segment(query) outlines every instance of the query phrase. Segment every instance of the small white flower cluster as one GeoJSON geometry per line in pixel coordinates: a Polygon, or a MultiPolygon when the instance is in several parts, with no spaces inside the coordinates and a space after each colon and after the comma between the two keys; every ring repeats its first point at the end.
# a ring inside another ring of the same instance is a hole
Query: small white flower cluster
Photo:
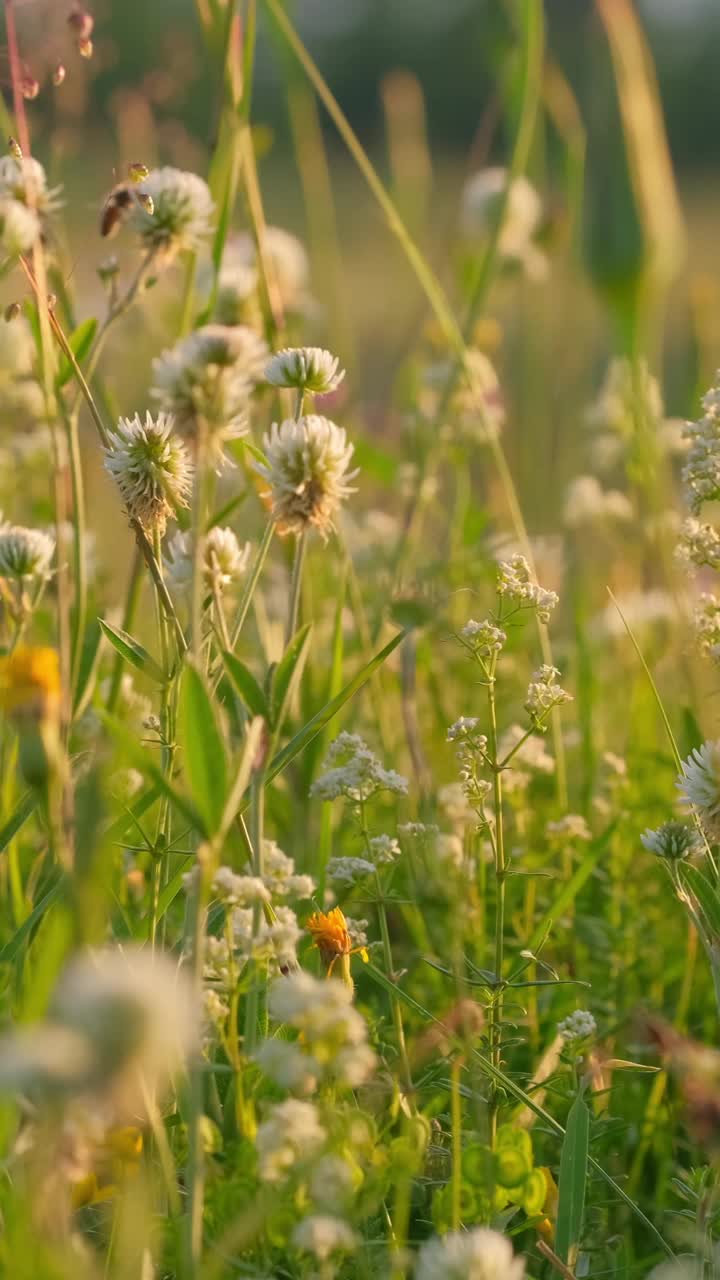
{"type": "Polygon", "coordinates": [[[669,820],[656,829],[646,829],[640,836],[641,843],[646,850],[661,858],[671,861],[679,860],[699,852],[701,846],[696,831],[685,823],[675,820],[669,820]]]}
{"type": "Polygon", "coordinates": [[[211,232],[214,205],[210,191],[205,181],[196,174],[170,167],[165,167],[151,171],[137,188],[138,194],[147,198],[136,202],[132,217],[133,224],[146,248],[155,252],[156,256],[166,263],[182,251],[192,252],[201,249],[211,232]]]}
{"type": "Polygon", "coordinates": [[[690,444],[682,474],[688,504],[693,514],[697,515],[703,504],[720,498],[720,395],[716,386],[710,390],[703,399],[704,414],[699,420],[686,423],[685,434],[690,444]]]}
{"type": "Polygon", "coordinates": [[[452,782],[439,787],[437,799],[439,808],[454,827],[463,832],[469,827],[477,824],[477,815],[468,798],[465,787],[462,782],[452,782]]]}
{"type": "Polygon", "coordinates": [[[503,761],[513,752],[510,763],[503,772],[504,790],[508,795],[514,792],[520,792],[530,785],[534,774],[551,775],[555,769],[555,762],[547,750],[544,738],[535,734],[527,735],[527,731],[518,724],[511,724],[503,733],[498,743],[498,760],[503,761]]]}
{"type": "Polygon", "coordinates": [[[498,593],[519,608],[528,608],[533,610],[540,621],[547,623],[553,609],[557,606],[559,599],[555,592],[544,589],[534,581],[530,567],[526,558],[520,553],[511,556],[510,561],[499,562],[497,587],[498,593]]]}
{"type": "Polygon", "coordinates": [[[470,619],[461,629],[459,636],[462,642],[479,658],[488,658],[501,651],[506,641],[507,637],[505,632],[488,619],[481,621],[470,619]]]}
{"type": "Polygon", "coordinates": [[[323,395],[334,391],[344,379],[345,371],[339,368],[339,360],[326,349],[315,347],[285,348],[273,355],[265,369],[265,379],[272,385],[283,388],[295,388],[301,391],[323,395]]]}
{"type": "Polygon", "coordinates": [[[447,728],[447,742],[454,742],[458,741],[466,744],[469,749],[485,753],[487,748],[487,737],[477,732],[480,722],[478,718],[461,716],[447,728]]]}
{"type": "Polygon", "coordinates": [[[438,827],[434,824],[430,824],[414,821],[398,825],[398,834],[401,839],[418,841],[422,841],[436,837],[438,833],[438,827]]]}
{"type": "Polygon", "coordinates": [[[329,858],[327,865],[327,873],[330,880],[337,884],[351,886],[370,876],[375,874],[376,868],[374,863],[363,857],[343,856],[329,858]]]}
{"type": "Polygon", "coordinates": [[[173,432],[173,418],[161,412],[155,420],[148,411],[144,424],[137,413],[133,419],[120,418],[115,431],[110,434],[108,447],[105,452],[105,468],[116,482],[124,505],[131,519],[137,519],[148,533],[158,532],[162,537],[169,518],[176,516],[179,508],[187,507],[192,487],[193,466],[183,441],[173,432]]]}
{"type": "Polygon", "coordinates": [[[588,1038],[594,1036],[597,1030],[597,1024],[592,1014],[588,1011],[577,1010],[558,1024],[558,1031],[565,1041],[569,1042],[588,1038]]]}
{"type": "MultiPolygon", "coordinates": [[[[257,902],[268,903],[271,899],[271,894],[261,878],[248,875],[240,875],[227,866],[221,866],[215,871],[211,886],[211,897],[218,900],[227,906],[249,907],[257,902]]],[[[195,869],[183,875],[183,887],[189,892],[196,880],[197,872],[195,869]]]]}
{"type": "Polygon", "coordinates": [[[709,838],[716,842],[720,837],[720,739],[703,743],[701,747],[695,748],[682,764],[682,771],[677,783],[683,801],[695,810],[709,838]]]}
{"type": "Polygon", "coordinates": [[[498,250],[502,258],[512,265],[519,266],[531,279],[542,279],[547,273],[547,259],[535,242],[542,217],[542,202],[535,188],[523,174],[512,178],[506,168],[491,167],[480,170],[468,179],[463,189],[461,207],[461,222],[464,233],[471,240],[487,241],[496,232],[498,220],[502,217],[498,243],[498,250]]]}
{"type": "Polygon", "coordinates": [[[315,883],[309,875],[296,872],[294,860],[282,851],[274,840],[264,839],[263,844],[263,879],[274,897],[286,898],[290,897],[300,900],[311,898],[315,890],[315,883]]]}
{"type": "Polygon", "coordinates": [[[700,649],[705,655],[716,659],[720,657],[720,601],[713,593],[702,593],[699,598],[694,610],[693,619],[698,642],[700,649]]]}
{"type": "Polygon", "coordinates": [[[509,1239],[492,1229],[480,1227],[467,1231],[452,1231],[441,1237],[433,1237],[422,1245],[418,1253],[413,1280],[523,1280],[525,1269],[524,1259],[514,1256],[512,1245],[509,1239]]]}
{"type": "Polygon", "coordinates": [[[351,1252],[359,1246],[359,1239],[348,1223],[334,1216],[323,1214],[313,1214],[301,1220],[294,1229],[292,1235],[292,1242],[296,1248],[313,1255],[321,1263],[326,1261],[334,1254],[351,1252]]]}
{"type": "Polygon", "coordinates": [[[553,708],[573,700],[572,695],[556,683],[560,674],[559,670],[553,666],[544,664],[534,673],[528,688],[525,707],[534,725],[540,728],[544,719],[553,708]]]}
{"type": "Polygon", "coordinates": [[[55,550],[55,540],[49,533],[3,522],[0,526],[0,577],[22,582],[26,579],[34,579],[41,583],[50,577],[52,562],[55,550]]]}
{"type": "Polygon", "coordinates": [[[695,569],[706,567],[716,570],[720,569],[720,535],[712,525],[700,521],[693,517],[689,517],[683,522],[680,532],[680,540],[676,550],[676,559],[690,573],[695,569]]]}
{"type": "Polygon", "coordinates": [[[273,906],[272,920],[261,918],[257,929],[253,908],[234,908],[231,919],[233,941],[236,952],[245,960],[253,959],[256,963],[268,965],[269,969],[285,971],[297,963],[297,947],[303,935],[295,913],[290,907],[283,905],[273,906]]]}
{"type": "Polygon", "coordinates": [[[344,731],[330,746],[323,764],[321,773],[311,787],[310,794],[324,801],[331,801],[342,797],[357,805],[365,802],[376,793],[384,790],[399,795],[406,795],[408,780],[393,770],[386,770],[362,738],[344,731]]]}
{"type": "MultiPolygon", "coordinates": [[[[234,531],[228,527],[215,526],[207,534],[203,543],[203,579],[207,590],[221,590],[238,583],[247,569],[252,545],[248,542],[241,546],[234,531]]],[[[177,531],[168,542],[164,564],[168,580],[178,590],[189,589],[192,580],[193,539],[191,532],[177,531]]]]}
{"type": "Polygon", "coordinates": [[[288,1099],[275,1105],[258,1128],[255,1141],[259,1160],[259,1172],[262,1180],[271,1183],[283,1182],[299,1166],[306,1164],[318,1152],[325,1142],[327,1134],[321,1123],[318,1111],[313,1103],[292,1099],[288,1099]]]}
{"type": "Polygon", "coordinates": [[[586,842],[592,840],[592,834],[584,817],[577,814],[568,814],[559,820],[547,822],[545,829],[546,836],[550,839],[561,841],[578,840],[586,842]]]}
{"type": "Polygon", "coordinates": [[[634,510],[630,499],[621,491],[614,489],[605,490],[594,475],[579,475],[572,480],[566,489],[563,513],[563,522],[567,528],[572,529],[603,524],[626,523],[634,518],[634,510]]]}
{"type": "Polygon", "coordinates": [[[179,430],[192,437],[197,437],[199,423],[207,434],[209,451],[213,465],[219,470],[225,460],[224,449],[227,443],[247,433],[247,410],[251,393],[262,377],[267,355],[267,345],[253,330],[244,326],[226,326],[211,324],[200,328],[153,361],[153,387],[151,393],[162,409],[174,413],[179,430]]]}
{"type": "Polygon", "coordinates": [[[267,461],[255,464],[255,469],[269,484],[268,496],[271,502],[272,517],[282,532],[300,535],[310,527],[316,528],[323,539],[327,539],[342,501],[355,492],[350,482],[357,476],[358,470],[348,470],[355,447],[347,441],[346,432],[328,419],[319,415],[307,415],[296,419],[286,419],[281,424],[273,423],[269,434],[265,434],[263,444],[267,461]]]}
{"type": "Polygon", "coordinates": [[[282,1087],[304,1093],[312,1092],[322,1081],[332,1081],[336,1086],[353,1089],[364,1083],[375,1067],[375,1056],[367,1041],[367,1028],[363,1017],[352,1004],[353,992],[347,984],[332,978],[320,980],[302,970],[276,980],[270,990],[268,1008],[273,1020],[297,1031],[298,1040],[271,1039],[264,1042],[256,1056],[263,1071],[282,1087]]]}

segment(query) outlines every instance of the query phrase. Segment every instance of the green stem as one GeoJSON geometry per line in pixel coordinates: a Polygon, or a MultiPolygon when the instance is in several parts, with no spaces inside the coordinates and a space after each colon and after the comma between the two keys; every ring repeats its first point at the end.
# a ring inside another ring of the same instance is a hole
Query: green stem
{"type": "MultiPolygon", "coordinates": [[[[504,959],[504,944],[506,877],[507,873],[504,836],[502,773],[498,765],[498,740],[495,677],[496,660],[494,659],[488,673],[487,691],[489,722],[488,753],[493,772],[493,789],[495,820],[493,847],[496,884],[495,907],[495,946],[494,969],[497,980],[502,983],[504,959]]],[[[493,993],[489,1016],[491,1059],[494,1066],[500,1070],[502,1059],[503,988],[501,984],[493,993]]],[[[497,1128],[498,1090],[493,1087],[490,1103],[489,1122],[491,1144],[494,1144],[497,1128]]]]}
{"type": "MultiPolygon", "coordinates": [[[[252,786],[251,821],[251,837],[253,853],[252,872],[255,877],[262,878],[264,870],[263,843],[264,837],[264,805],[265,771],[261,767],[254,776],[252,786]]],[[[250,985],[246,996],[244,1031],[244,1050],[246,1057],[251,1056],[256,1046],[259,1008],[259,970],[252,957],[250,961],[251,972],[250,985]]],[[[262,906],[258,901],[253,907],[253,943],[259,932],[262,915],[262,906]]]]}
{"type": "Polygon", "coordinates": [[[296,541],[291,581],[289,612],[286,625],[285,640],[286,648],[296,631],[298,626],[302,588],[303,569],[306,555],[307,535],[304,531],[298,535],[296,541]]]}
{"type": "Polygon", "coordinates": [[[234,652],[237,647],[240,637],[264,563],[268,553],[275,529],[274,523],[271,519],[267,524],[250,573],[246,580],[237,615],[232,631],[230,649],[234,652]]]}

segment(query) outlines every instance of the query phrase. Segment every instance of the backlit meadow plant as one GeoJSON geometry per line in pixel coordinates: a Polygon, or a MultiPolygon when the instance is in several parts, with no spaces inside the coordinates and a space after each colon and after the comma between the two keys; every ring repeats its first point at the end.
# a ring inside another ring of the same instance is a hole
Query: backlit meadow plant
{"type": "MultiPolygon", "coordinates": [[[[547,461],[523,427],[523,365],[495,358],[527,291],[551,289],[561,253],[548,222],[552,176],[530,150],[541,119],[577,160],[571,90],[544,76],[541,3],[515,3],[509,52],[524,72],[508,101],[508,165],[480,167],[461,192],[448,279],[436,278],[278,0],[260,6],[326,105],[422,288],[427,314],[398,354],[383,436],[369,428],[352,347],[332,326],[301,239],[266,220],[250,120],[255,4],[242,4],[242,37],[224,3],[198,8],[210,60],[224,49],[219,140],[203,174],[136,161],[102,199],[84,244],[98,271],[100,307],[74,296],[62,224],[77,202],[36,160],[25,105],[42,90],[18,51],[14,0],[5,0],[14,130],[0,163],[0,254],[7,307],[0,325],[0,1257],[3,1275],[31,1280],[509,1280],[612,1276],[682,1280],[720,1275],[720,740],[716,686],[720,643],[720,389],[710,389],[687,427],[665,412],[651,334],[671,275],[659,269],[673,245],[668,222],[622,319],[631,336],[577,404],[575,475],[548,473],[554,519],[528,531],[509,459],[526,450],[543,488],[547,461]],[[113,372],[137,361],[146,349],[144,387],[113,372]]],[[[69,45],[83,59],[93,56],[92,15],[68,10],[69,45]]],[[[662,152],[662,125],[651,109],[650,142],[662,152]]],[[[611,47],[623,33],[603,5],[611,47]]]]}

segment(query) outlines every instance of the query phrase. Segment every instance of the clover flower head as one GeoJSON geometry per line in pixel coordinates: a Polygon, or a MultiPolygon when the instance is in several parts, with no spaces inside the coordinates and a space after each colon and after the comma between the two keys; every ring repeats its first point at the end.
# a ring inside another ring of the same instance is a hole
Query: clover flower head
{"type": "Polygon", "coordinates": [[[646,850],[661,858],[671,861],[681,860],[699,851],[700,845],[697,832],[686,823],[671,819],[656,829],[646,829],[640,836],[641,843],[646,850]]]}
{"type": "Polygon", "coordinates": [[[265,378],[272,385],[285,388],[296,388],[300,391],[323,395],[334,391],[344,379],[345,371],[339,368],[339,360],[326,349],[315,347],[284,348],[272,356],[265,370],[265,378]]]}
{"type": "Polygon", "coordinates": [[[682,771],[677,783],[683,801],[697,811],[698,816],[709,837],[714,840],[720,839],[720,740],[706,742],[694,749],[682,764],[682,771]]]}
{"type": "MultiPolygon", "coordinates": [[[[287,312],[298,313],[304,310],[307,304],[310,268],[307,252],[299,239],[288,230],[270,225],[265,227],[262,237],[262,257],[273,289],[277,289],[282,309],[287,312]]],[[[255,241],[248,233],[244,233],[230,241],[223,262],[224,271],[241,265],[258,270],[258,259],[255,241]]]]}
{"type": "Polygon", "coordinates": [[[0,247],[5,257],[14,258],[30,251],[39,237],[40,226],[36,212],[19,201],[0,194],[0,247]]]}
{"type": "Polygon", "coordinates": [[[414,1274],[415,1280],[523,1280],[525,1269],[523,1258],[514,1256],[511,1242],[508,1238],[489,1228],[476,1228],[465,1232],[456,1231],[448,1233],[441,1237],[433,1237],[422,1245],[419,1251],[414,1274]]]}
{"type": "Polygon", "coordinates": [[[41,163],[33,157],[24,157],[19,159],[14,156],[8,155],[0,158],[0,199],[11,199],[24,205],[42,215],[53,214],[60,206],[59,196],[60,188],[49,188],[45,171],[41,163]]]}
{"type": "Polygon", "coordinates": [[[256,470],[270,484],[268,493],[273,518],[282,532],[300,535],[310,527],[315,527],[323,539],[327,539],[342,501],[355,491],[350,483],[359,472],[348,470],[354,449],[348,442],[345,431],[328,419],[319,415],[306,415],[296,420],[287,419],[280,424],[275,423],[263,441],[267,462],[255,464],[256,470]]]}
{"type": "MultiPolygon", "coordinates": [[[[222,590],[239,582],[248,567],[251,549],[250,543],[240,544],[233,530],[228,527],[214,526],[208,533],[203,542],[203,579],[207,590],[222,590]]],[[[168,542],[165,564],[168,579],[179,590],[189,588],[192,580],[193,540],[191,532],[177,531],[168,542]]]]}
{"type": "Polygon", "coordinates": [[[50,534],[37,530],[9,524],[0,524],[0,577],[19,581],[32,578],[42,581],[49,579],[55,548],[55,540],[50,534]]]}
{"type": "Polygon", "coordinates": [[[137,188],[138,194],[150,199],[137,203],[132,216],[133,223],[145,246],[157,253],[166,263],[182,251],[196,251],[202,248],[211,231],[214,206],[210,191],[205,181],[196,174],[169,167],[152,170],[137,188]]]}
{"type": "Polygon", "coordinates": [[[588,1038],[594,1036],[597,1030],[597,1026],[594,1016],[588,1011],[577,1010],[558,1024],[558,1031],[565,1041],[569,1042],[588,1038]]]}
{"type": "Polygon", "coordinates": [[[179,509],[187,506],[192,487],[193,467],[185,444],[174,431],[172,417],[161,413],[154,419],[148,411],[144,424],[137,413],[133,419],[120,418],[105,453],[105,467],[116,483],[129,517],[138,520],[147,532],[164,533],[168,519],[175,517],[179,509]]]}
{"type": "Polygon", "coordinates": [[[461,221],[464,233],[469,239],[485,241],[495,232],[498,221],[502,217],[498,246],[500,255],[508,261],[521,266],[531,278],[540,279],[547,273],[547,263],[544,255],[533,242],[542,217],[542,203],[536,190],[523,174],[511,179],[507,170],[501,167],[491,167],[479,171],[468,179],[462,193],[461,221]]]}

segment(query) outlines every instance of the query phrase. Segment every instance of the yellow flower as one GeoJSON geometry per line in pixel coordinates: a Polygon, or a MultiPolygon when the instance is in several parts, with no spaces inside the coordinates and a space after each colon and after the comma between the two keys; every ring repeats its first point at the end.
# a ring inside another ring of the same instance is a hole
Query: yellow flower
{"type": "Polygon", "coordinates": [[[20,647],[10,654],[0,659],[0,706],[7,715],[14,718],[28,717],[43,720],[55,717],[58,713],[60,697],[60,677],[58,655],[55,649],[47,647],[20,647]]]}
{"type": "Polygon", "coordinates": [[[345,916],[340,907],[335,907],[328,913],[316,912],[308,919],[306,927],[312,936],[314,945],[318,948],[322,960],[326,967],[329,977],[339,957],[344,977],[349,975],[348,957],[358,953],[366,964],[368,960],[368,953],[364,947],[353,947],[345,916]]]}

